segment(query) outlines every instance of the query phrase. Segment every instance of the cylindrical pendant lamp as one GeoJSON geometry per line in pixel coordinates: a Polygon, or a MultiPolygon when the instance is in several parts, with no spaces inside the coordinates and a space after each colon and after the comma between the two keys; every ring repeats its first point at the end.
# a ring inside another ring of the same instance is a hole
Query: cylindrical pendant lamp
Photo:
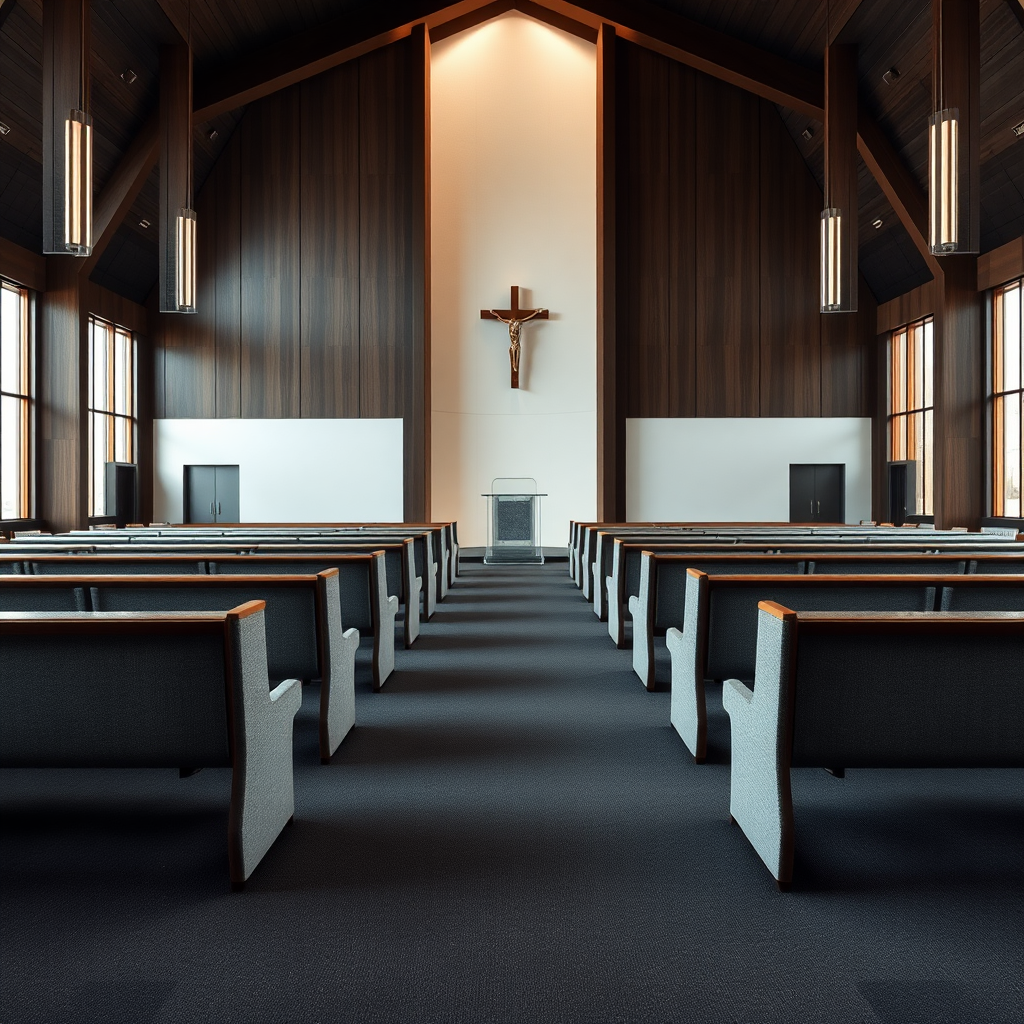
{"type": "Polygon", "coordinates": [[[65,121],[65,185],[64,208],[64,245],[67,251],[76,256],[90,256],[93,244],[92,192],[92,120],[83,110],[71,110],[69,116],[65,121]]]}

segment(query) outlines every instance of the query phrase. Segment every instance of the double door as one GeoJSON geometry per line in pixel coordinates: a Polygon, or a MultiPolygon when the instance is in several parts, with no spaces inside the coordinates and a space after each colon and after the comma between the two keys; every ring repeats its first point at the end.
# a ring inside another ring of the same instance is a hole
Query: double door
{"type": "Polygon", "coordinates": [[[816,522],[845,523],[845,464],[790,464],[790,523],[816,522]]]}
{"type": "Polygon", "coordinates": [[[236,523],[240,521],[239,495],[239,469],[238,465],[230,466],[195,465],[184,467],[184,523],[236,523]]]}

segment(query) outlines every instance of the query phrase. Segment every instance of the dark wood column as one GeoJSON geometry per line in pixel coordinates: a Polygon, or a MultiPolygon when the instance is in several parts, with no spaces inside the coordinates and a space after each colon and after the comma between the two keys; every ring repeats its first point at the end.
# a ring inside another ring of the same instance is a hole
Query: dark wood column
{"type": "Polygon", "coordinates": [[[46,269],[46,289],[41,300],[39,359],[39,473],[36,514],[52,532],[84,528],[87,522],[88,481],[87,368],[86,348],[87,318],[82,309],[78,261],[69,256],[49,256],[46,269]]]}
{"type": "Polygon", "coordinates": [[[977,529],[985,512],[984,487],[984,364],[981,296],[977,293],[977,258],[968,255],[943,257],[943,273],[936,282],[936,299],[934,321],[934,488],[935,525],[941,529],[957,526],[977,529]]]}
{"type": "Polygon", "coordinates": [[[840,246],[841,273],[840,292],[843,310],[857,310],[858,260],[857,122],[858,116],[857,87],[857,46],[833,43],[825,49],[825,131],[826,203],[842,211],[840,246]]]}
{"type": "Polygon", "coordinates": [[[410,112],[412,178],[412,248],[410,274],[412,286],[412,342],[404,420],[404,514],[407,522],[427,521],[431,514],[431,408],[430,393],[431,353],[430,166],[430,37],[425,25],[419,24],[413,28],[410,41],[410,112]]]}
{"type": "Polygon", "coordinates": [[[622,399],[625,377],[619,371],[616,337],[616,33],[612,26],[605,24],[600,27],[597,42],[597,452],[597,519],[604,521],[620,522],[625,520],[625,405],[622,399]]]}
{"type": "MultiPolygon", "coordinates": [[[[971,255],[961,254],[939,258],[940,272],[936,279],[934,385],[934,411],[935,524],[942,529],[960,525],[977,529],[985,512],[984,479],[984,362],[981,300],[977,293],[977,258],[971,255]]],[[[968,252],[977,252],[979,214],[980,62],[979,0],[933,0],[933,74],[938,76],[941,63],[943,106],[958,108],[960,120],[960,235],[968,252]]]]}

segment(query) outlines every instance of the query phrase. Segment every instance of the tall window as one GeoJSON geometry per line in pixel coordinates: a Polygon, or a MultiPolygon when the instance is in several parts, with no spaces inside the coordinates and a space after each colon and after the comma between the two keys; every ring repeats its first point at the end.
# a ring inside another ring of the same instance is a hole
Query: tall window
{"type": "Polygon", "coordinates": [[[1021,370],[1024,360],[1024,278],[996,290],[994,297],[993,318],[993,516],[1021,517],[1022,451],[1024,444],[1024,377],[1021,370]]]}
{"type": "Polygon", "coordinates": [[[92,517],[106,515],[104,487],[105,462],[134,462],[136,422],[133,337],[129,331],[94,317],[89,317],[89,463],[89,506],[92,517]]]}
{"type": "Polygon", "coordinates": [[[0,519],[30,518],[32,512],[31,490],[32,478],[32,363],[29,291],[2,280],[0,284],[0,519]]]}
{"type": "Polygon", "coordinates": [[[933,323],[930,317],[892,332],[890,349],[889,402],[890,461],[912,460],[915,474],[915,515],[933,515],[933,323]]]}

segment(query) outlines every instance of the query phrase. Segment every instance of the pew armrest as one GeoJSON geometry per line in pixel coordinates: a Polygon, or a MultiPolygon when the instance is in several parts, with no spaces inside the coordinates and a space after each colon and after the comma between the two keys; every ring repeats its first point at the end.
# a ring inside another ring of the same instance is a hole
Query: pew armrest
{"type": "Polygon", "coordinates": [[[686,579],[682,630],[670,626],[667,632],[671,663],[672,688],[669,719],[698,764],[706,760],[707,735],[707,716],[704,675],[706,642],[705,637],[707,598],[707,574],[689,569],[686,579]]]}
{"type": "Polygon", "coordinates": [[[754,690],[736,679],[727,680],[723,692],[723,704],[730,718],[732,738],[732,760],[730,790],[730,813],[782,888],[789,885],[792,877],[793,859],[793,813],[790,783],[792,666],[795,620],[794,612],[778,615],[778,607],[762,601],[758,614],[758,635],[754,690]]]}
{"type": "Polygon", "coordinates": [[[267,667],[264,616],[262,609],[243,615],[229,613],[227,627],[232,659],[232,686],[234,758],[229,819],[229,864],[232,885],[238,888],[244,883],[294,814],[292,734],[294,717],[301,703],[301,685],[297,679],[286,680],[270,691],[267,667]]]}

